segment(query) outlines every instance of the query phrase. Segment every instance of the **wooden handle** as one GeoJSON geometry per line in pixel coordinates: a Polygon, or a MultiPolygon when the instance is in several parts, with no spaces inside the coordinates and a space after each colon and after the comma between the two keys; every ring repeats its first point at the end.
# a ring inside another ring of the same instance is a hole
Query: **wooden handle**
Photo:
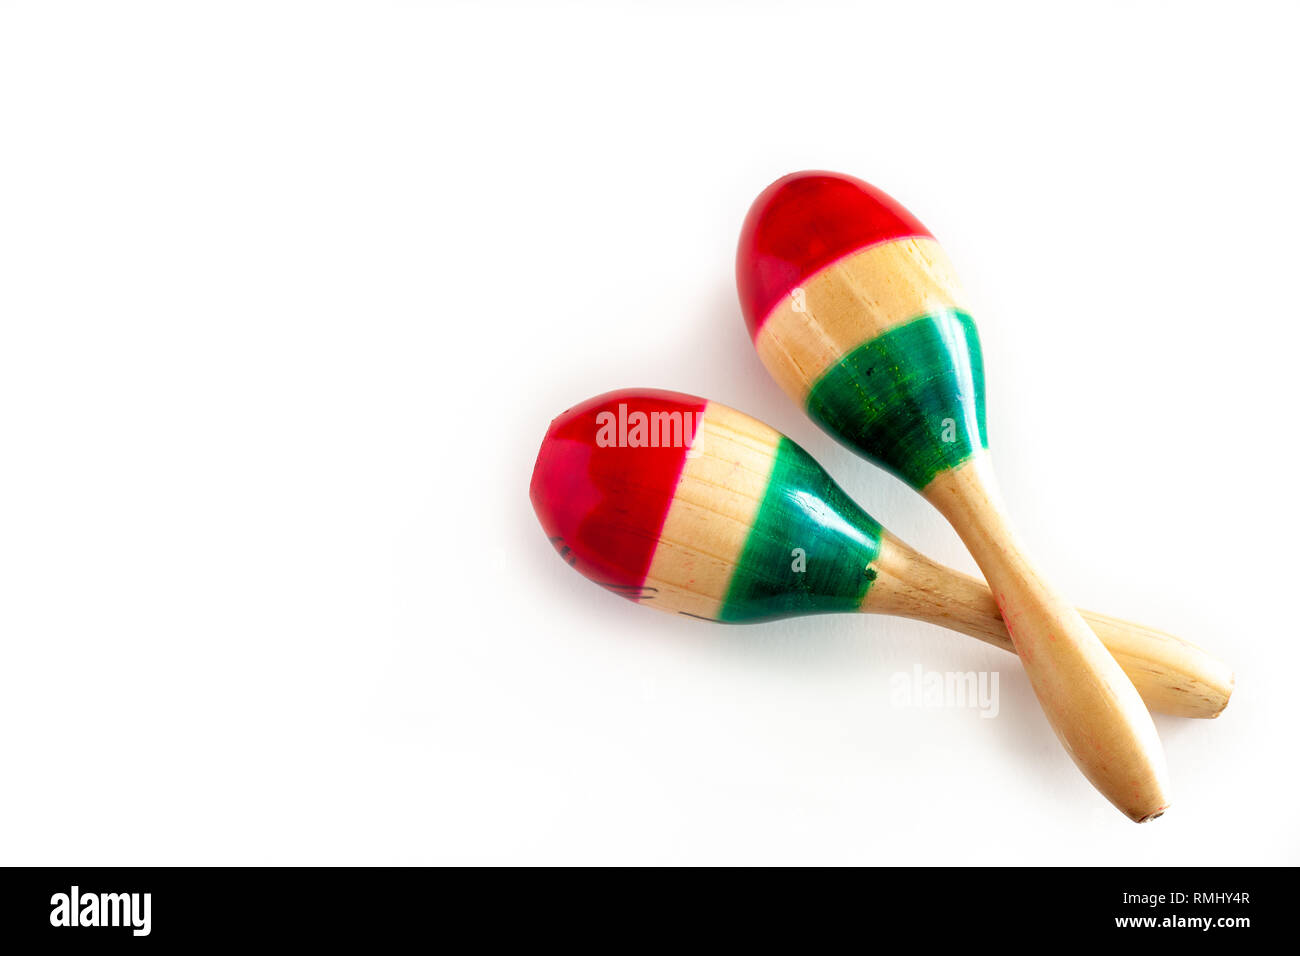
{"type": "MultiPolygon", "coordinates": [[[[1181,717],[1215,718],[1225,709],[1235,686],[1232,668],[1198,646],[1158,630],[1081,609],[1081,615],[1127,675],[1150,710],[1181,717]]],[[[1015,648],[991,591],[984,582],[934,562],[886,532],[876,564],[877,577],[862,610],[906,617],[954,630],[1014,653],[1015,648]]]]}
{"type": "Polygon", "coordinates": [[[966,545],[991,588],[1018,655],[1052,727],[1078,767],[1101,793],[1133,820],[1141,823],[1161,815],[1169,806],[1164,755],[1154,724],[1133,684],[1080,615],[1051,588],[1021,551],[994,495],[995,485],[986,455],[980,454],[963,466],[939,474],[922,492],[946,516],[966,545]]]}

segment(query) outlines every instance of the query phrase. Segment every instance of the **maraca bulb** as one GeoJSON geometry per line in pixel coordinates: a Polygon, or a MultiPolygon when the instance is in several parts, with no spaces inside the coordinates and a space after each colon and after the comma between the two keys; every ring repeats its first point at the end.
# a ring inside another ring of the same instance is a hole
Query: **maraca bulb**
{"type": "Polygon", "coordinates": [[[667,611],[726,622],[753,622],[795,615],[859,610],[877,573],[869,567],[881,552],[881,526],[857,506],[803,449],[768,426],[723,405],[683,394],[651,390],[628,390],[603,394],[563,413],[550,424],[532,476],[531,498],[540,522],[561,556],[588,578],[632,600],[667,611]]]}
{"type": "Polygon", "coordinates": [[[846,176],[803,172],[776,182],[757,199],[744,225],[736,263],[741,296],[760,357],[789,394],[838,439],[897,473],[930,500],[951,522],[987,580],[1039,702],[1068,753],[1096,788],[1136,822],[1156,818],[1168,807],[1165,762],[1158,735],[1136,687],[1077,610],[1049,585],[1017,542],[1000,506],[988,456],[984,416],[983,367],[978,338],[951,266],[939,245],[913,217],[873,187],[846,176]]]}
{"type": "MultiPolygon", "coordinates": [[[[531,495],[539,520],[562,557],[589,578],[640,604],[703,619],[743,622],[830,611],[861,611],[900,615],[959,631],[1009,651],[1015,651],[994,597],[982,582],[937,565],[888,534],[853,502],[802,449],[766,425],[725,406],[672,392],[640,390],[609,393],[569,410],[550,424],[532,476],[531,495]]],[[[1234,685],[1230,668],[1200,649],[1163,632],[1091,613],[1087,618],[1153,708],[1182,716],[1214,717],[1225,707],[1234,685]]]]}
{"type": "Polygon", "coordinates": [[[743,227],[737,255],[737,281],[744,315],[760,357],[787,393],[836,439],[883,465],[920,491],[939,473],[961,465],[987,446],[983,362],[978,336],[955,273],[941,247],[919,221],[881,191],[852,177],[822,171],[790,174],[768,187],[752,205],[743,227]]]}

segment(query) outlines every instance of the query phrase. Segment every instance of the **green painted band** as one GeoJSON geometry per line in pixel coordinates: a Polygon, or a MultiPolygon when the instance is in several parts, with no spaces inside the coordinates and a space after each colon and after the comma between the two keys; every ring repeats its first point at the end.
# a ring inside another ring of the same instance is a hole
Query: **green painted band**
{"type": "Polygon", "coordinates": [[[876,574],[870,566],[880,554],[881,526],[861,509],[801,447],[782,437],[773,470],[719,614],[720,621],[750,622],[804,614],[858,610],[876,574]]]}
{"type": "Polygon", "coordinates": [[[987,445],[983,360],[977,331],[970,316],[954,309],[930,313],[881,334],[847,354],[814,385],[807,400],[808,413],[838,440],[888,469],[920,491],[939,473],[959,466],[987,445]]]}

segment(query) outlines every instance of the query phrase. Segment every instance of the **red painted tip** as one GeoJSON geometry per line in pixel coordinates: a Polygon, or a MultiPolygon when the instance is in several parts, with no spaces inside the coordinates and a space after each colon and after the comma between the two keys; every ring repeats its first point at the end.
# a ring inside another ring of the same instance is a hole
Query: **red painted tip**
{"type": "Polygon", "coordinates": [[[638,599],[681,473],[690,440],[706,405],[705,399],[667,391],[639,389],[608,392],[564,412],[552,422],[541,445],[531,481],[530,497],[542,527],[562,557],[591,580],[634,600],[638,599]],[[655,413],[669,413],[668,417],[650,418],[655,413]]]}
{"type": "Polygon", "coordinates": [[[752,205],[744,223],[737,252],[736,277],[743,313],[752,336],[756,336],[770,312],[788,293],[824,267],[865,246],[897,238],[932,235],[913,215],[883,192],[861,180],[841,174],[819,171],[804,171],[785,176],[766,188],[752,205]]]}

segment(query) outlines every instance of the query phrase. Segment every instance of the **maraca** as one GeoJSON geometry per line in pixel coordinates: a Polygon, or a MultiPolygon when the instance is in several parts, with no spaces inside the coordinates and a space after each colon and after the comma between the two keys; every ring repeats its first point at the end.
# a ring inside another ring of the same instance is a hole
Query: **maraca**
{"type": "Polygon", "coordinates": [[[1164,756],[1153,724],[1132,684],[1077,611],[1057,594],[1028,560],[1003,514],[987,453],[982,360],[978,336],[950,262],[925,227],[891,198],[864,182],[836,173],[797,173],[777,181],[758,197],[744,222],[737,257],[737,278],[743,311],[762,360],[784,389],[836,438],[902,477],[941,511],[963,539],[990,586],[1037,697],[1067,751],[1094,785],[1131,818],[1143,823],[1167,809],[1164,756]]]}
{"type": "MultiPolygon", "coordinates": [[[[858,611],[894,614],[945,626],[1014,651],[996,604],[984,583],[938,565],[897,540],[854,503],[802,448],[770,427],[724,405],[677,393],[640,389],[599,395],[552,421],[537,458],[530,491],[539,520],[559,553],[579,571],[616,593],[660,610],[717,621],[747,622],[821,612],[858,611]]],[[[1229,668],[1199,648],[1161,632],[1098,615],[1086,615],[1151,707],[1172,714],[1213,718],[1225,707],[1234,682],[1229,668]]]]}

